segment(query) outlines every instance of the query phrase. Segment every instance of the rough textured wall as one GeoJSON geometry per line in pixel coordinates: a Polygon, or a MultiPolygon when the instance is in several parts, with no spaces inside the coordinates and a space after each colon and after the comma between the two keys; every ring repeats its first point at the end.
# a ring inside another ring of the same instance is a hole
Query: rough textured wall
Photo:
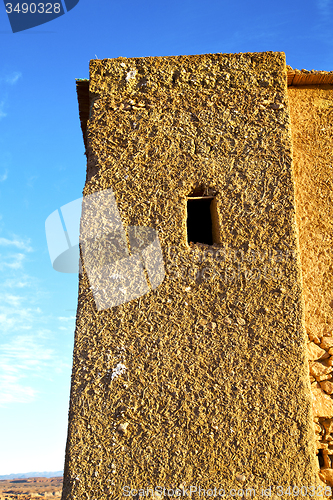
{"type": "Polygon", "coordinates": [[[88,172],[84,196],[112,187],[124,225],[150,226],[158,231],[167,273],[162,285],[138,299],[98,312],[86,272],[80,277],[63,499],[87,499],[122,498],[125,485],[135,489],[159,486],[172,487],[223,488],[227,495],[231,488],[254,488],[257,498],[262,497],[262,488],[272,487],[272,494],[282,492],[276,486],[316,486],[318,465],[316,461],[301,293],[301,279],[295,220],[290,131],[284,53],[265,53],[95,60],[90,63],[90,88],[91,110],[88,125],[88,172]],[[187,197],[191,194],[214,195],[215,245],[187,244],[187,197]],[[116,367],[120,364],[126,368],[117,374],[116,367]]]}
{"type": "Polygon", "coordinates": [[[297,224],[299,229],[300,250],[303,281],[303,290],[305,305],[305,327],[309,337],[308,352],[313,395],[314,413],[319,441],[318,445],[322,459],[321,477],[333,486],[333,465],[331,461],[333,457],[333,438],[331,434],[333,430],[333,315],[333,257],[332,253],[333,235],[332,217],[333,213],[333,151],[332,147],[333,131],[333,86],[328,86],[312,87],[292,87],[288,89],[292,127],[297,224]]]}

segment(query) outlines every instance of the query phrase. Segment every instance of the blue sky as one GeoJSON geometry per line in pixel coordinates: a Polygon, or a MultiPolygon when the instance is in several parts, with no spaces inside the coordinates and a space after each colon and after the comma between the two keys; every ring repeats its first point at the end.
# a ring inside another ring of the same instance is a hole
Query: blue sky
{"type": "Polygon", "coordinates": [[[75,78],[89,78],[89,59],[213,53],[285,51],[288,65],[300,69],[333,70],[333,0],[226,1],[202,0],[164,1],[80,0],[79,4],[65,15],[39,27],[13,34],[3,4],[0,5],[0,331],[0,412],[1,432],[0,475],[29,471],[62,470],[64,461],[72,356],[78,288],[78,274],[62,274],[53,270],[48,253],[44,227],[46,218],[56,209],[82,196],[86,167],[76,94],[75,78]]]}

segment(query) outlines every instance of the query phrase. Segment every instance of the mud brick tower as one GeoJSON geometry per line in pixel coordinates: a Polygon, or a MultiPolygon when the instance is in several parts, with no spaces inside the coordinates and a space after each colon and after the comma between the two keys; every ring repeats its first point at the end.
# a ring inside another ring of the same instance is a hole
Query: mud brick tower
{"type": "MultiPolygon", "coordinates": [[[[320,485],[308,364],[304,298],[302,294],[301,245],[306,255],[306,240],[299,237],[295,204],[295,175],[292,157],[292,135],[288,97],[288,72],[283,53],[257,53],[91,60],[89,81],[78,82],[80,113],[87,154],[87,176],[83,196],[112,189],[124,228],[140,226],[157,230],[166,275],[160,285],[135,299],[103,310],[97,307],[83,258],[83,273],[80,278],[64,481],[63,500],[115,499],[142,494],[158,497],[166,495],[146,490],[159,486],[199,495],[199,491],[217,488],[216,495],[253,488],[252,497],[262,498],[270,486],[272,496],[291,486],[307,487],[320,485]]],[[[307,216],[299,211],[299,220],[307,216]]]]}

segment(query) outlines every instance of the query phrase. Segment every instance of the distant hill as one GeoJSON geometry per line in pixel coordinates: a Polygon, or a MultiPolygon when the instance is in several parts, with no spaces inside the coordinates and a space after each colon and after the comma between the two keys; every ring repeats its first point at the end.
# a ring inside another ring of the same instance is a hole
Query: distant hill
{"type": "Polygon", "coordinates": [[[37,477],[44,477],[46,478],[63,476],[63,471],[49,472],[43,471],[45,472],[35,472],[21,473],[5,475],[0,475],[0,480],[19,479],[37,477]]]}

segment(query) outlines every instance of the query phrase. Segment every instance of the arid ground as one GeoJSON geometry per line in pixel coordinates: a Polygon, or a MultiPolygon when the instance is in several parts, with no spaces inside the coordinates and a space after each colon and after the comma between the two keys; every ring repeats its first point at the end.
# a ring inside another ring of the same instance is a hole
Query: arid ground
{"type": "Polygon", "coordinates": [[[60,498],[61,496],[63,479],[62,477],[47,478],[39,477],[34,478],[3,480],[0,481],[0,500],[31,500],[39,498],[60,498]]]}

